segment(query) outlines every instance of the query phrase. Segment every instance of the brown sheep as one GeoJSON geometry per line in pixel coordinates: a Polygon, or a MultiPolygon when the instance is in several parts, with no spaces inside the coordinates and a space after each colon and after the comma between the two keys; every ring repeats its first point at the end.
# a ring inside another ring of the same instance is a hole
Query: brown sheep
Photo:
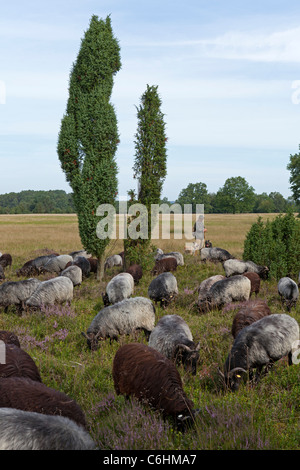
{"type": "Polygon", "coordinates": [[[153,348],[141,343],[132,343],[123,345],[119,348],[114,358],[112,372],[115,390],[118,395],[133,396],[141,402],[145,402],[162,413],[163,417],[172,417],[175,421],[177,425],[184,424],[184,421],[190,421],[194,416],[193,403],[185,394],[180,374],[172,361],[153,348]]]}
{"type": "Polygon", "coordinates": [[[0,257],[0,265],[4,268],[5,268],[12,265],[12,256],[10,254],[6,253],[1,256],[0,257]]]}
{"type": "Polygon", "coordinates": [[[128,273],[132,275],[134,280],[135,285],[138,285],[140,280],[141,279],[143,274],[142,267],[138,264],[132,264],[134,265],[130,265],[126,271],[128,273]]]}
{"type": "Polygon", "coordinates": [[[261,277],[257,273],[251,272],[247,272],[242,274],[242,275],[246,277],[250,280],[251,283],[250,298],[252,294],[254,292],[256,297],[260,290],[261,277]]]}
{"type": "Polygon", "coordinates": [[[57,415],[64,416],[74,421],[82,427],[86,427],[86,420],[84,412],[74,399],[59,391],[48,387],[44,384],[24,377],[9,377],[7,378],[0,378],[0,407],[13,408],[25,411],[29,411],[49,415],[57,415]]]}
{"type": "Polygon", "coordinates": [[[243,303],[239,304],[239,310],[235,315],[233,319],[232,327],[231,332],[234,339],[237,335],[244,327],[248,326],[261,318],[271,314],[271,311],[266,301],[261,299],[257,299],[255,300],[250,300],[243,303]]]}
{"type": "Polygon", "coordinates": [[[88,258],[88,260],[90,264],[90,272],[95,273],[97,273],[97,266],[98,260],[95,258],[88,258]]]}
{"type": "Polygon", "coordinates": [[[153,276],[154,275],[157,275],[166,272],[176,271],[177,267],[177,261],[175,257],[168,257],[157,260],[156,259],[155,265],[151,272],[153,276]]]}
{"type": "Polygon", "coordinates": [[[24,377],[29,378],[34,381],[42,382],[41,378],[40,373],[37,366],[34,361],[29,354],[18,346],[10,343],[11,344],[5,344],[5,363],[0,363],[0,378],[15,377],[24,377]]]}
{"type": "Polygon", "coordinates": [[[0,341],[2,341],[7,344],[14,344],[19,347],[20,347],[20,343],[19,339],[15,333],[5,330],[0,330],[0,341]]]}

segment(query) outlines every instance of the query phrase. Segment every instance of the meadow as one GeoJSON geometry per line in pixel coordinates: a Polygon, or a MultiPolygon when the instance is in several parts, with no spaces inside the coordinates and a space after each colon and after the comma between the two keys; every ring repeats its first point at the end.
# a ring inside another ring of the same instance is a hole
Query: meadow
{"type": "MultiPolygon", "coordinates": [[[[101,450],[295,450],[300,448],[300,369],[297,363],[289,367],[285,359],[278,361],[270,373],[255,386],[250,382],[245,382],[236,393],[223,389],[218,378],[218,367],[222,368],[233,341],[230,331],[234,312],[213,311],[200,315],[193,307],[198,294],[193,291],[206,278],[215,274],[225,274],[221,264],[201,263],[199,255],[184,254],[185,264],[178,267],[176,274],[179,290],[178,298],[164,310],[157,304],[156,309],[157,320],[166,314],[177,314],[183,317],[189,325],[195,341],[200,341],[200,358],[196,376],[191,375],[179,366],[185,392],[200,411],[192,428],[184,433],[178,432],[170,421],[163,421],[159,414],[143,407],[134,400],[126,401],[124,397],[115,394],[112,376],[112,362],[119,345],[135,341],[146,342],[143,334],[121,337],[118,342],[103,341],[97,351],[90,351],[81,332],[85,331],[94,317],[103,306],[102,294],[108,281],[122,269],[114,267],[106,272],[103,281],[98,282],[93,274],[74,289],[74,298],[71,304],[44,308],[38,312],[25,312],[19,317],[12,308],[6,313],[0,309],[0,329],[11,330],[17,334],[24,349],[32,356],[39,368],[44,383],[69,395],[79,403],[85,412],[90,433],[101,450]]],[[[0,215],[0,252],[12,254],[13,263],[11,268],[5,268],[6,280],[18,280],[15,272],[28,260],[53,250],[62,254],[81,249],[76,215],[0,215]]],[[[225,249],[238,258],[242,257],[244,239],[251,226],[257,219],[257,214],[207,214],[205,218],[206,236],[214,245],[225,249]]],[[[272,313],[287,313],[279,300],[276,280],[262,281],[259,297],[267,300],[272,313]]],[[[166,251],[178,251],[184,253],[186,239],[175,239],[173,235],[170,240],[154,240],[152,244],[166,251]]],[[[135,289],[135,296],[147,296],[148,286],[152,279],[151,266],[135,289]]],[[[107,251],[107,255],[123,251],[122,239],[112,242],[107,251]]],[[[300,301],[289,313],[300,323],[300,301]]],[[[260,214],[263,220],[272,219],[277,214],[260,214]]]]}

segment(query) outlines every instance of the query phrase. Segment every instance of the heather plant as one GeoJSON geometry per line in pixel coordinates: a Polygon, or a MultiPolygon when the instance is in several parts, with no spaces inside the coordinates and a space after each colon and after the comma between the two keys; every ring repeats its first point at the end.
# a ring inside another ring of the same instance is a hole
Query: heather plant
{"type": "MultiPolygon", "coordinates": [[[[102,294],[108,281],[124,268],[118,267],[107,270],[101,284],[93,273],[75,290],[71,304],[50,306],[35,312],[24,311],[20,317],[12,311],[0,310],[0,329],[13,331],[18,336],[22,347],[33,357],[41,373],[43,383],[64,392],[76,400],[82,407],[86,415],[90,432],[101,450],[124,449],[128,451],[136,449],[173,450],[261,449],[298,450],[300,444],[299,425],[300,416],[299,397],[299,363],[288,367],[286,359],[277,362],[267,376],[262,378],[258,385],[245,381],[236,394],[225,390],[219,381],[218,368],[222,368],[232,344],[231,326],[235,310],[232,305],[222,311],[214,310],[201,315],[191,307],[197,299],[197,288],[204,279],[216,274],[225,274],[221,263],[201,263],[199,255],[184,254],[185,266],[178,266],[176,273],[179,290],[177,298],[165,309],[156,304],[156,320],[167,314],[178,314],[188,323],[195,341],[200,341],[200,357],[196,376],[191,376],[182,365],[178,367],[186,394],[200,411],[193,426],[184,433],[177,432],[170,420],[163,421],[158,413],[141,404],[115,394],[112,373],[112,362],[119,347],[125,343],[135,341],[147,343],[143,334],[138,335],[120,336],[118,341],[101,340],[98,351],[90,351],[82,334],[103,305],[102,294]]],[[[8,280],[18,280],[15,271],[36,253],[47,246],[62,254],[82,248],[75,216],[0,216],[2,241],[0,249],[13,254],[13,265],[7,276],[8,280]]],[[[257,218],[251,214],[224,215],[207,214],[206,223],[212,244],[227,249],[237,258],[241,256],[246,235],[257,218]]],[[[272,313],[284,313],[277,291],[277,282],[273,278],[262,282],[258,297],[267,301],[272,313]]],[[[150,258],[139,284],[135,286],[134,296],[148,296],[148,287],[153,277],[151,273],[154,262],[150,258]]],[[[176,251],[184,253],[185,240],[158,240],[155,246],[167,252],[176,251]]],[[[262,215],[261,227],[272,236],[272,214],[262,215]]],[[[300,302],[289,313],[300,322],[300,302]]],[[[257,244],[266,251],[269,243],[263,244],[263,236],[256,237],[257,244]]],[[[122,240],[118,240],[114,253],[122,252],[122,240]]],[[[280,218],[276,233],[286,233],[287,229],[279,230],[283,223],[280,218]]]]}
{"type": "Polygon", "coordinates": [[[172,441],[170,437],[172,430],[168,422],[165,422],[158,413],[148,409],[142,405],[135,399],[131,399],[126,402],[126,406],[122,406],[121,401],[116,401],[113,394],[107,394],[100,402],[96,403],[91,411],[91,432],[101,451],[106,449],[113,450],[159,450],[165,448],[172,449],[172,441]]]}

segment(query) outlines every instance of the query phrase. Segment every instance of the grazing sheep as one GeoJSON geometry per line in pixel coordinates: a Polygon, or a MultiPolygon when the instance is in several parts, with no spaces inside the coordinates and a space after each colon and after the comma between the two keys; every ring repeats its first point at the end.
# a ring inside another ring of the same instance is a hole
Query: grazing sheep
{"type": "Polygon", "coordinates": [[[64,393],[46,386],[46,384],[23,377],[9,377],[5,378],[0,378],[0,408],[6,407],[13,408],[25,411],[32,411],[47,415],[59,415],[64,416],[72,420],[82,427],[86,427],[86,419],[83,411],[76,401],[64,393]]]}
{"type": "Polygon", "coordinates": [[[257,264],[251,261],[244,261],[235,259],[226,260],[223,264],[223,269],[224,267],[226,278],[238,274],[242,274],[248,272],[254,272],[258,274],[260,278],[264,280],[268,278],[269,268],[266,266],[257,265],[257,264]]]}
{"type": "Polygon", "coordinates": [[[0,363],[0,378],[11,377],[26,377],[32,380],[40,382],[42,381],[38,368],[31,356],[25,351],[18,346],[10,343],[11,344],[5,344],[5,363],[0,363]]]}
{"type": "Polygon", "coordinates": [[[165,315],[160,319],[155,327],[152,331],[149,338],[149,346],[153,348],[171,360],[175,361],[177,364],[182,363],[187,371],[189,368],[194,376],[195,375],[199,358],[200,343],[194,343],[192,334],[188,325],[179,315],[165,315]]]}
{"type": "Polygon", "coordinates": [[[214,275],[202,281],[200,285],[197,290],[198,290],[198,302],[200,302],[206,298],[207,294],[214,283],[220,280],[226,279],[225,278],[225,276],[221,275],[214,275]]]}
{"type": "Polygon", "coordinates": [[[148,288],[148,294],[149,298],[155,302],[155,304],[160,301],[160,305],[164,308],[167,307],[172,300],[178,295],[178,291],[177,280],[175,276],[170,272],[166,272],[159,275],[152,280],[148,288]]]}
{"type": "Polygon", "coordinates": [[[44,265],[51,259],[59,255],[56,253],[52,253],[48,255],[43,255],[28,261],[19,269],[16,272],[16,273],[18,277],[23,276],[32,276],[39,275],[44,265]]]}
{"type": "Polygon", "coordinates": [[[261,299],[254,300],[250,300],[239,304],[239,310],[235,315],[233,319],[231,331],[233,338],[236,338],[237,335],[243,328],[268,315],[271,315],[271,311],[266,301],[261,299]]]}
{"type": "Polygon", "coordinates": [[[82,271],[82,277],[85,278],[89,277],[91,269],[91,265],[88,259],[83,256],[77,256],[72,262],[68,262],[66,265],[66,268],[70,266],[78,266],[82,271]]]}
{"type": "Polygon", "coordinates": [[[123,260],[121,256],[119,255],[111,255],[113,256],[109,256],[105,261],[104,268],[105,270],[109,268],[111,268],[115,266],[122,266],[123,264],[123,260]]]}
{"type": "Polygon", "coordinates": [[[256,370],[256,382],[271,369],[275,362],[288,355],[289,365],[292,365],[292,354],[295,347],[299,342],[299,326],[297,320],[286,314],[271,314],[260,319],[248,326],[243,328],[238,334],[229,353],[224,366],[224,374],[220,373],[222,377],[231,390],[238,390],[243,375],[249,371],[251,376],[255,368],[256,370]]]}
{"type": "Polygon", "coordinates": [[[156,260],[155,265],[151,272],[152,275],[157,275],[166,272],[176,271],[177,267],[177,261],[175,257],[165,257],[167,258],[163,258],[156,260]]]}
{"type": "Polygon", "coordinates": [[[73,261],[73,260],[72,256],[68,255],[64,254],[66,255],[60,255],[53,257],[52,258],[48,260],[48,262],[43,265],[40,270],[41,273],[46,273],[48,272],[53,273],[60,274],[61,271],[65,269],[68,263],[73,261]]]}
{"type": "Polygon", "coordinates": [[[217,262],[223,262],[229,259],[233,259],[234,257],[226,250],[221,248],[215,247],[205,247],[200,250],[200,257],[201,261],[208,261],[216,263],[217,262]]]}
{"type": "Polygon", "coordinates": [[[5,275],[4,270],[2,266],[0,266],[0,281],[3,280],[5,280],[5,275]]]}
{"type": "Polygon", "coordinates": [[[88,260],[90,264],[90,272],[95,273],[97,273],[97,269],[98,261],[96,258],[88,258],[88,260]]]}
{"type": "Polygon", "coordinates": [[[0,287],[0,306],[4,307],[6,311],[10,305],[17,306],[20,312],[25,306],[26,300],[30,298],[33,293],[41,283],[41,281],[35,278],[25,279],[27,280],[15,281],[8,281],[3,283],[0,287]]]}
{"type": "Polygon", "coordinates": [[[157,262],[157,260],[163,259],[171,257],[175,257],[177,261],[177,265],[182,266],[184,265],[184,259],[183,255],[179,252],[170,252],[168,253],[157,254],[155,258],[157,262]]]}
{"type": "Polygon", "coordinates": [[[99,340],[107,338],[113,339],[117,339],[119,335],[129,335],[138,330],[144,330],[147,340],[154,327],[155,321],[155,308],[149,299],[142,297],[135,297],[133,298],[125,299],[122,301],[110,306],[104,308],[95,316],[87,330],[87,333],[82,333],[87,340],[88,347],[93,350],[97,349],[99,340]]]}
{"type": "Polygon", "coordinates": [[[164,254],[163,250],[159,248],[157,248],[155,253],[154,258],[156,261],[159,257],[159,256],[164,254]]]}
{"type": "Polygon", "coordinates": [[[181,377],[173,362],[154,349],[142,343],[130,343],[120,347],[114,357],[112,372],[115,390],[118,395],[132,396],[141,402],[149,405],[153,408],[161,412],[165,418],[172,417],[178,426],[183,425],[187,421],[192,421],[194,414],[193,403],[186,395],[183,388],[181,377]]]}
{"type": "Polygon", "coordinates": [[[261,279],[260,277],[257,273],[253,272],[248,272],[241,274],[246,277],[250,280],[251,284],[250,296],[251,298],[252,293],[255,293],[255,296],[257,296],[260,290],[261,279]]]}
{"type": "Polygon", "coordinates": [[[138,285],[141,278],[142,278],[143,274],[142,266],[138,264],[132,264],[134,265],[130,265],[127,269],[126,272],[132,275],[134,280],[135,285],[138,285]]]}
{"type": "Polygon", "coordinates": [[[67,277],[63,276],[60,276],[44,281],[39,284],[37,288],[27,300],[26,299],[25,305],[28,307],[32,307],[41,308],[42,306],[51,305],[58,303],[70,302],[73,298],[73,282],[67,277]]]}
{"type": "Polygon", "coordinates": [[[250,280],[246,277],[241,275],[237,275],[227,278],[223,279],[214,283],[209,290],[206,296],[198,302],[198,308],[200,312],[206,312],[212,309],[219,309],[223,307],[226,303],[237,301],[245,301],[249,300],[251,288],[251,284],[250,280]]]}
{"type": "Polygon", "coordinates": [[[277,287],[278,289],[278,293],[280,296],[282,303],[284,303],[288,311],[289,311],[295,306],[299,296],[299,289],[297,284],[295,281],[288,277],[284,277],[279,280],[277,287]]]}
{"type": "Polygon", "coordinates": [[[35,412],[25,411],[13,408],[0,408],[0,450],[9,450],[13,451],[20,450],[42,450],[46,451],[57,450],[96,450],[96,445],[87,431],[82,426],[78,426],[74,421],[62,416],[47,415],[35,412]]]}
{"type": "Polygon", "coordinates": [[[79,266],[75,265],[71,265],[63,270],[60,274],[60,276],[64,276],[70,278],[72,282],[74,287],[77,286],[81,285],[82,281],[82,270],[79,266]]]}
{"type": "Polygon", "coordinates": [[[83,257],[87,258],[87,259],[91,257],[92,256],[85,251],[87,250],[85,250],[81,249],[83,250],[74,251],[68,254],[75,260],[78,257],[83,257]]]}
{"type": "Polygon", "coordinates": [[[103,301],[105,306],[117,303],[132,296],[134,292],[134,280],[132,275],[128,273],[122,272],[112,278],[108,283],[106,287],[106,292],[102,294],[103,301]]]}
{"type": "Polygon", "coordinates": [[[12,264],[12,256],[10,254],[6,253],[0,256],[0,264],[3,268],[4,270],[7,266],[11,266],[12,264]]]}
{"type": "Polygon", "coordinates": [[[20,341],[17,335],[14,333],[10,331],[6,330],[0,330],[0,341],[2,341],[7,344],[13,344],[19,347],[20,347],[20,341]]]}

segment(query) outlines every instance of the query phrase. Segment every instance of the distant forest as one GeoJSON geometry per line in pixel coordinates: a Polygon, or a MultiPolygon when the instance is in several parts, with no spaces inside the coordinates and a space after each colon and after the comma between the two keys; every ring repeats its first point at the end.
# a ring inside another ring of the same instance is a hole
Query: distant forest
{"type": "Polygon", "coordinates": [[[72,193],[68,194],[63,190],[36,191],[32,190],[26,190],[18,193],[13,192],[2,195],[0,195],[0,214],[15,214],[38,213],[75,213],[75,209],[73,204],[72,193]]]}
{"type": "MultiPolygon", "coordinates": [[[[205,184],[200,191],[202,183],[191,184],[181,192],[176,201],[169,201],[166,197],[161,200],[161,204],[164,203],[170,205],[176,202],[182,206],[182,211],[184,211],[184,204],[192,204],[194,213],[194,207],[199,200],[204,203],[206,213],[240,213],[244,212],[253,213],[285,212],[290,209],[298,212],[299,208],[291,198],[285,199],[280,193],[274,192],[268,195],[264,193],[260,195],[252,194],[251,200],[247,200],[246,196],[236,198],[231,194],[228,200],[228,194],[222,189],[217,193],[207,193],[205,184]]],[[[72,197],[72,193],[67,193],[63,190],[52,190],[44,191],[27,190],[17,193],[13,192],[0,195],[0,214],[35,214],[33,213],[57,214],[76,213],[72,197]]],[[[115,204],[116,213],[118,211],[118,200],[115,204]]]]}

